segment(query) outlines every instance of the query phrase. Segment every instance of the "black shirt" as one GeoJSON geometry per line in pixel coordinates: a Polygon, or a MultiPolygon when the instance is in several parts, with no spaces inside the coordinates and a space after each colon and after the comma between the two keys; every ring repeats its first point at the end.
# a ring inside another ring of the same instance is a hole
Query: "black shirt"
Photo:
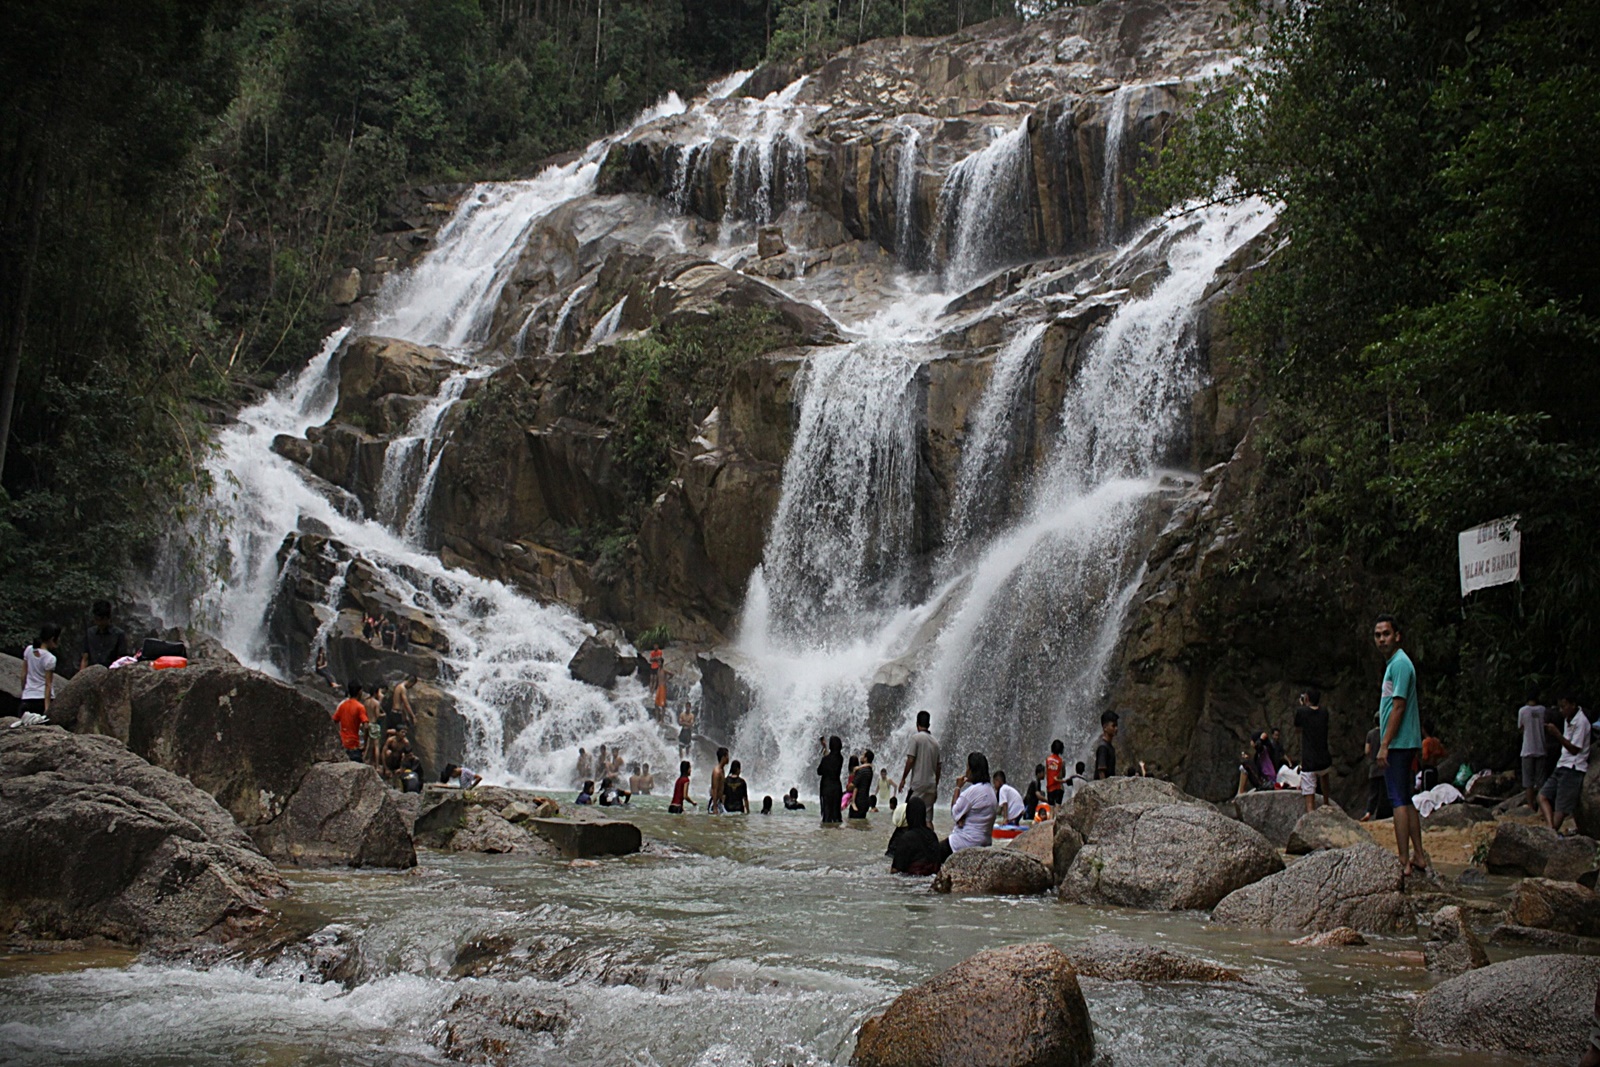
{"type": "Polygon", "coordinates": [[[723,807],[726,811],[748,813],[748,795],[747,784],[742,777],[729,775],[724,779],[723,807]]]}
{"type": "Polygon", "coordinates": [[[1320,772],[1328,769],[1332,765],[1328,741],[1329,713],[1326,709],[1318,707],[1300,707],[1295,710],[1294,722],[1302,737],[1301,752],[1301,770],[1320,772]]]}
{"type": "Polygon", "coordinates": [[[108,667],[114,662],[128,654],[126,637],[123,631],[112,625],[104,633],[96,626],[89,626],[85,632],[84,647],[90,665],[97,664],[108,667]]]}
{"type": "Polygon", "coordinates": [[[1095,778],[1104,778],[1114,777],[1116,773],[1116,756],[1114,747],[1111,742],[1102,739],[1097,746],[1095,754],[1095,778]],[[1104,775],[1100,774],[1103,769],[1104,775]]]}
{"type": "Polygon", "coordinates": [[[936,873],[942,864],[942,847],[936,832],[925,827],[915,829],[902,827],[895,830],[890,842],[888,850],[891,860],[891,872],[924,876],[936,873]]]}
{"type": "Polygon", "coordinates": [[[823,755],[817,769],[817,773],[825,784],[830,784],[836,787],[840,787],[840,777],[844,762],[842,753],[829,752],[823,755]]]}

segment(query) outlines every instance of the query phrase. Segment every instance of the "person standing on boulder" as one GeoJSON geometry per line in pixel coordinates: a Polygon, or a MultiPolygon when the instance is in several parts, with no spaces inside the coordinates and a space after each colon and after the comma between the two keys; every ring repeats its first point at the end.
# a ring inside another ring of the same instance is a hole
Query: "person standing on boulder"
{"type": "Polygon", "coordinates": [[[57,660],[55,653],[59,645],[61,627],[53,622],[42,625],[36,641],[24,649],[22,657],[23,667],[20,694],[20,712],[24,715],[30,713],[47,716],[54,698],[53,689],[54,676],[57,660]]]}
{"type": "Polygon", "coordinates": [[[816,772],[819,777],[819,801],[821,809],[821,820],[823,824],[842,823],[842,810],[843,788],[841,777],[844,767],[841,738],[835,735],[825,739],[820,739],[823,753],[816,772]]]}
{"type": "Polygon", "coordinates": [[[112,624],[110,602],[103,600],[95,601],[92,609],[93,621],[85,631],[83,652],[80,658],[79,670],[95,664],[107,667],[129,654],[126,636],[123,631],[112,624]]]}
{"type": "Polygon", "coordinates": [[[1047,799],[1053,809],[1059,807],[1064,799],[1065,793],[1064,779],[1065,775],[1064,742],[1057,739],[1051,742],[1050,752],[1045,763],[1045,782],[1047,799]]]}
{"type": "Polygon", "coordinates": [[[393,687],[391,704],[394,713],[401,721],[396,725],[403,725],[408,731],[415,732],[415,711],[410,698],[411,691],[418,681],[418,676],[414,673],[407,675],[393,687]]]}
{"type": "Polygon", "coordinates": [[[1294,722],[1301,735],[1301,769],[1300,792],[1304,800],[1306,813],[1314,810],[1319,787],[1326,804],[1328,795],[1328,776],[1331,764],[1328,740],[1329,717],[1327,710],[1321,707],[1321,692],[1314,688],[1309,688],[1301,693],[1299,700],[1300,705],[1295,711],[1294,722]]]}
{"type": "Polygon", "coordinates": [[[347,684],[347,698],[338,705],[331,717],[338,725],[341,745],[352,762],[363,762],[363,739],[366,725],[369,721],[366,707],[361,699],[363,688],[359,682],[352,680],[347,684]]]}
{"type": "Polygon", "coordinates": [[[1096,748],[1095,755],[1094,779],[1098,781],[1116,776],[1116,754],[1114,742],[1118,732],[1120,718],[1117,712],[1109,710],[1101,715],[1102,733],[1101,738],[1096,748]]]}
{"type": "Polygon", "coordinates": [[[1539,704],[1536,691],[1529,690],[1525,703],[1517,712],[1518,726],[1522,733],[1521,760],[1521,778],[1525,793],[1525,802],[1529,809],[1535,811],[1541,810],[1536,796],[1547,775],[1545,771],[1546,750],[1544,725],[1547,719],[1546,708],[1539,704]]]}
{"type": "Polygon", "coordinates": [[[1398,856],[1406,874],[1429,871],[1429,859],[1423,847],[1420,817],[1412,801],[1413,776],[1422,748],[1421,713],[1414,665],[1401,646],[1402,634],[1393,615],[1382,615],[1375,621],[1374,638],[1377,649],[1386,659],[1378,715],[1381,734],[1376,762],[1385,769],[1385,780],[1394,813],[1393,817],[1398,856]]]}
{"type": "Polygon", "coordinates": [[[1575,818],[1589,763],[1591,723],[1575,696],[1565,695],[1558,698],[1558,706],[1565,719],[1564,729],[1558,730],[1555,723],[1546,723],[1545,728],[1548,737],[1560,746],[1556,768],[1540,789],[1540,805],[1549,829],[1559,832],[1569,814],[1575,818]]]}
{"type": "Polygon", "coordinates": [[[931,717],[929,711],[921,710],[916,715],[916,731],[913,736],[899,783],[899,791],[909,797],[920,797],[932,829],[932,814],[942,770],[939,745],[931,734],[931,717]]]}

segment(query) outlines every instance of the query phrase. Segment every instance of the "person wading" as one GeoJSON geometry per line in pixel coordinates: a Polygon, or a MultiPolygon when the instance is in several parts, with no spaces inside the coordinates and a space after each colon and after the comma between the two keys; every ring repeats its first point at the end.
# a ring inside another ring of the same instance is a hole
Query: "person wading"
{"type": "Polygon", "coordinates": [[[1401,648],[1402,634],[1393,616],[1383,614],[1375,622],[1374,639],[1377,650],[1387,659],[1381,689],[1379,713],[1380,743],[1376,762],[1385,769],[1385,779],[1392,807],[1398,856],[1406,872],[1428,873],[1429,859],[1423,847],[1420,817],[1412,802],[1412,781],[1422,748],[1421,712],[1414,666],[1407,653],[1401,648]]]}
{"type": "Polygon", "coordinates": [[[936,800],[942,769],[939,745],[930,733],[931,716],[927,710],[920,710],[916,717],[916,727],[905,762],[899,785],[900,792],[908,797],[921,797],[931,830],[933,806],[936,800]]]}
{"type": "Polygon", "coordinates": [[[842,753],[842,740],[837,735],[824,739],[819,739],[823,750],[823,755],[817,768],[819,779],[819,801],[821,808],[821,820],[823,824],[842,823],[842,808],[843,788],[841,777],[844,767],[844,757],[842,753]]]}

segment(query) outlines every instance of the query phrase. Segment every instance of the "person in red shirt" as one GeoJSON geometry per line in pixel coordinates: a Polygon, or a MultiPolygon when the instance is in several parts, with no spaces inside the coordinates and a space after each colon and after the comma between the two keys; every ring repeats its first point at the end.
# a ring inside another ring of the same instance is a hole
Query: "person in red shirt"
{"type": "Polygon", "coordinates": [[[341,744],[350,760],[354,762],[363,762],[363,727],[370,721],[367,710],[361,699],[363,690],[359,681],[350,681],[347,687],[347,698],[341,702],[332,714],[331,719],[338,724],[341,744]]]}
{"type": "Polygon", "coordinates": [[[680,775],[676,781],[668,809],[669,813],[680,814],[684,812],[684,804],[697,805],[689,793],[691,764],[687,761],[681,761],[680,766],[680,775]]]}
{"type": "Polygon", "coordinates": [[[1046,789],[1048,802],[1053,809],[1062,803],[1064,796],[1064,787],[1063,780],[1065,775],[1064,744],[1060,739],[1052,741],[1050,754],[1046,761],[1046,789]]]}

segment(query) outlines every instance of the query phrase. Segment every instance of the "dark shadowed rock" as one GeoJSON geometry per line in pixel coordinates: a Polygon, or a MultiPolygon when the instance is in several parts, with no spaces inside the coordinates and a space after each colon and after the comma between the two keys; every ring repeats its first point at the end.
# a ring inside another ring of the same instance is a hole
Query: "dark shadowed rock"
{"type": "Polygon", "coordinates": [[[900,995],[883,1013],[862,1023],[851,1064],[863,1067],[1084,1067],[1094,1056],[1094,1038],[1086,1004],[1069,958],[1059,949],[1047,944],[1028,944],[984,951],[900,995]]]}
{"type": "Polygon", "coordinates": [[[1422,819],[1423,830],[1448,829],[1465,829],[1483,822],[1494,822],[1494,815],[1490,809],[1471,803],[1457,802],[1438,809],[1422,819]]]}
{"type": "Polygon", "coordinates": [[[1591,838],[1580,836],[1562,838],[1546,827],[1503,821],[1497,825],[1485,862],[1491,873],[1520,875],[1575,881],[1584,873],[1595,868],[1597,843],[1591,838]]]}
{"type": "Polygon", "coordinates": [[[1063,805],[1063,810],[1057,813],[1057,823],[1065,821],[1085,837],[1090,837],[1094,823],[1101,811],[1109,807],[1127,804],[1184,804],[1215,810],[1209,803],[1184,793],[1169,782],[1151,778],[1115,777],[1079,784],[1072,798],[1063,805]]]}
{"type": "Polygon", "coordinates": [[[1310,934],[1293,940],[1289,943],[1294,946],[1321,947],[1356,947],[1368,945],[1366,939],[1357,931],[1349,927],[1338,927],[1332,930],[1310,934]]]}
{"type": "Polygon", "coordinates": [[[619,675],[626,673],[622,666],[623,660],[616,647],[599,636],[591,635],[584,640],[568,665],[568,671],[573,678],[591,685],[609,689],[613,687],[619,675]]]}
{"type": "Polygon", "coordinates": [[[934,890],[943,893],[986,895],[1030,895],[1045,892],[1053,883],[1049,870],[1033,857],[1009,848],[974,848],[959,850],[945,861],[933,883],[934,890]]]}
{"type": "Polygon", "coordinates": [[[1424,947],[1425,960],[1428,971],[1448,977],[1452,977],[1470,970],[1488,966],[1489,960],[1483,947],[1463,915],[1460,907],[1451,905],[1440,909],[1429,921],[1429,937],[1424,947]]]}
{"type": "Polygon", "coordinates": [[[1230,894],[1215,907],[1211,920],[1221,924],[1305,932],[1318,932],[1348,926],[1366,933],[1403,934],[1415,931],[1415,914],[1403,891],[1401,869],[1397,857],[1375,844],[1363,844],[1344,849],[1320,851],[1299,860],[1280,873],[1230,894]]]}
{"type": "Polygon", "coordinates": [[[416,865],[411,824],[396,798],[370,766],[347,761],[318,763],[308,771],[284,812],[271,822],[252,828],[252,835],[261,849],[277,863],[305,867],[342,866],[408,868],[416,865]]]}
{"type": "Polygon", "coordinates": [[[1591,765],[1586,773],[1580,795],[1579,807],[1575,819],[1579,832],[1591,838],[1600,839],[1600,761],[1591,761],[1591,765]]]}
{"type": "Polygon", "coordinates": [[[1586,1043],[1597,984],[1600,980],[1600,958],[1568,955],[1541,955],[1511,960],[1468,972],[1444,982],[1425,994],[1415,1010],[1414,1023],[1418,1036],[1434,1044],[1460,1048],[1576,1058],[1586,1043]]]}
{"type": "Polygon", "coordinates": [[[1206,807],[1179,803],[1157,804],[1140,803],[1114,806],[1101,811],[1094,822],[1086,844],[1078,852],[1061,883],[1061,898],[1071,902],[1109,904],[1161,910],[1209,908],[1233,891],[1283,869],[1282,861],[1274,848],[1257,832],[1206,807]]]}
{"type": "Polygon", "coordinates": [[[625,855],[638,852],[642,844],[642,834],[635,824],[614,820],[587,820],[552,818],[537,818],[524,821],[523,825],[558,848],[568,858],[584,858],[607,855],[625,855]]]}
{"type": "Polygon", "coordinates": [[[1497,946],[1539,949],[1548,952],[1587,955],[1600,955],[1600,938],[1589,938],[1571,934],[1510,924],[1499,924],[1490,931],[1488,940],[1497,946]]]}
{"type": "Polygon", "coordinates": [[[1295,827],[1305,813],[1303,800],[1296,790],[1257,790],[1237,796],[1219,805],[1217,809],[1225,815],[1243,822],[1262,834],[1277,848],[1286,848],[1295,827]]]}
{"type": "Polygon", "coordinates": [[[23,933],[36,939],[100,937],[131,944],[204,938],[226,942],[268,923],[267,903],[287,891],[279,875],[215,800],[179,776],[151,765],[110,738],[77,736],[55,727],[9,728],[12,720],[0,720],[0,931],[23,933]]]}
{"type": "Polygon", "coordinates": [[[1344,848],[1363,843],[1370,843],[1372,839],[1362,826],[1335,806],[1325,805],[1301,816],[1290,833],[1285,850],[1292,855],[1302,855],[1321,850],[1344,848]]]}
{"type": "Polygon", "coordinates": [[[1068,948],[1067,955],[1080,978],[1094,978],[1117,981],[1162,982],[1188,981],[1205,982],[1226,982],[1243,981],[1239,973],[1211,962],[1150,945],[1123,936],[1104,934],[1068,948]]]}
{"type": "Polygon", "coordinates": [[[1584,936],[1600,936],[1600,898],[1595,891],[1577,883],[1543,878],[1527,878],[1518,883],[1512,895],[1512,902],[1508,912],[1511,924],[1584,936]]]}

